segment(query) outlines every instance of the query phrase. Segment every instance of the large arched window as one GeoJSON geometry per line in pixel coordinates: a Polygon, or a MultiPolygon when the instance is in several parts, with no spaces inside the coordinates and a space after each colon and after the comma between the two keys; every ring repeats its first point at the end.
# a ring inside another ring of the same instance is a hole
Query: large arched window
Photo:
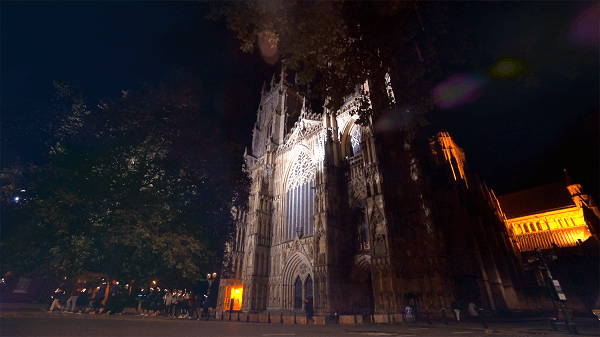
{"type": "Polygon", "coordinates": [[[301,151],[293,164],[288,180],[288,189],[286,195],[287,214],[286,225],[286,231],[285,235],[287,241],[297,235],[313,235],[314,199],[315,177],[316,168],[307,154],[301,151]]]}

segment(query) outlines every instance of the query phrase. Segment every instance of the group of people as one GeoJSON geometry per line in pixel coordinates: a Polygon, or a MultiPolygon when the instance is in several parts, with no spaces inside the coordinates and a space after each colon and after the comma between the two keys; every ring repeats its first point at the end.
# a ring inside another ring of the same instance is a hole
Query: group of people
{"type": "Polygon", "coordinates": [[[97,314],[106,313],[121,314],[127,301],[127,298],[130,293],[129,286],[121,287],[118,281],[114,280],[110,282],[103,280],[96,286],[84,279],[79,279],[74,287],[70,287],[64,282],[56,289],[52,296],[53,301],[48,311],[52,312],[56,309],[62,312],[71,313],[78,313],[97,314]],[[66,302],[63,306],[64,298],[67,298],[66,302]]]}
{"type": "MultiPolygon", "coordinates": [[[[451,307],[454,313],[454,317],[456,321],[460,321],[461,317],[461,308],[460,304],[456,301],[455,301],[451,303],[451,307]]],[[[468,305],[468,312],[471,317],[475,318],[479,316],[478,313],[478,309],[474,302],[470,302],[468,305]]]]}
{"type": "Polygon", "coordinates": [[[149,316],[152,310],[152,316],[163,315],[175,318],[194,318],[194,314],[199,321],[202,316],[208,319],[210,302],[208,296],[196,294],[189,291],[161,289],[153,282],[149,288],[142,288],[134,293],[128,284],[123,287],[115,280],[109,281],[103,280],[96,286],[84,279],[79,279],[71,289],[65,282],[57,288],[52,296],[53,301],[48,311],[52,312],[56,309],[64,313],[91,314],[122,314],[125,307],[137,305],[137,316],[149,316]]]}
{"type": "Polygon", "coordinates": [[[193,319],[195,314],[197,321],[204,317],[209,318],[209,310],[210,302],[207,295],[202,295],[191,292],[179,290],[160,289],[159,287],[152,287],[148,289],[142,289],[138,295],[138,307],[137,314],[143,316],[149,316],[151,311],[153,311],[152,316],[162,315],[174,318],[186,318],[193,319]]]}

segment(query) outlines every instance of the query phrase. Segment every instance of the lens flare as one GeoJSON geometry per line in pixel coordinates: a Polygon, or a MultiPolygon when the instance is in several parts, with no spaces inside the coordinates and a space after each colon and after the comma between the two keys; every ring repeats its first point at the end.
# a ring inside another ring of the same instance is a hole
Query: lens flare
{"type": "Polygon", "coordinates": [[[279,60],[279,56],[277,46],[278,39],[274,33],[268,30],[264,30],[258,34],[258,45],[262,56],[265,61],[270,64],[275,64],[279,60]]]}
{"type": "Polygon", "coordinates": [[[500,79],[508,79],[517,77],[523,74],[525,67],[525,62],[520,60],[509,57],[504,57],[498,61],[488,69],[488,73],[490,77],[500,79]]]}
{"type": "Polygon", "coordinates": [[[480,93],[480,89],[486,82],[485,78],[479,75],[458,74],[451,77],[434,87],[432,91],[434,102],[439,108],[446,109],[452,108],[472,101],[479,97],[480,93]]]}
{"type": "Polygon", "coordinates": [[[600,41],[598,31],[599,33],[600,7],[597,2],[594,2],[582,10],[573,22],[570,28],[568,38],[571,41],[581,45],[595,48],[596,50],[600,41]]]}

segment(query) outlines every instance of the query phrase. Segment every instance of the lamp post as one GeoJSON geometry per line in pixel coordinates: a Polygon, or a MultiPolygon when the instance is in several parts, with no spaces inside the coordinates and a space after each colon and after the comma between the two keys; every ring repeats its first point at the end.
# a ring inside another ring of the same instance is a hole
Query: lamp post
{"type": "Polygon", "coordinates": [[[553,278],[541,249],[536,247],[536,252],[538,256],[537,261],[539,264],[538,268],[546,272],[542,272],[542,276],[543,275],[552,300],[558,301],[565,317],[566,326],[571,334],[578,334],[578,331],[575,325],[572,321],[569,315],[566,307],[564,303],[567,300],[558,281],[553,278]]]}
{"type": "Polygon", "coordinates": [[[207,279],[209,287],[208,288],[207,295],[210,295],[211,288],[212,284],[216,278],[217,277],[217,273],[215,272],[211,274],[209,272],[207,275],[207,279]]]}

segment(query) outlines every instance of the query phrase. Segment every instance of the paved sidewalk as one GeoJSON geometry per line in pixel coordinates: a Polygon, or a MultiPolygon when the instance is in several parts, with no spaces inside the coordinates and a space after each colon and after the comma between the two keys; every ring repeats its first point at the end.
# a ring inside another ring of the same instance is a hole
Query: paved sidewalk
{"type": "Polygon", "coordinates": [[[0,313],[8,311],[40,311],[48,309],[51,305],[48,303],[0,303],[0,313]]]}
{"type": "MultiPolygon", "coordinates": [[[[207,324],[221,326],[224,330],[228,331],[234,327],[242,327],[249,332],[258,329],[287,329],[291,332],[299,329],[308,333],[312,332],[340,334],[345,335],[351,334],[372,335],[398,335],[398,333],[415,336],[440,335],[465,335],[477,336],[481,335],[530,336],[544,335],[551,336],[568,336],[569,334],[564,324],[558,324],[557,331],[552,330],[549,320],[535,317],[529,318],[507,318],[491,317],[487,320],[488,328],[484,328],[482,322],[465,320],[460,322],[448,321],[449,325],[445,325],[442,320],[432,320],[432,326],[426,322],[385,324],[370,323],[356,324],[328,324],[320,326],[292,324],[231,322],[233,321],[211,319],[209,322],[183,319],[174,319],[160,316],[152,317],[137,316],[129,311],[122,315],[80,315],[55,312],[49,313],[44,310],[50,305],[46,303],[0,303],[0,316],[4,321],[28,319],[48,321],[48,319],[59,322],[87,322],[92,320],[100,322],[114,322],[114,324],[136,324],[142,322],[154,322],[154,324],[207,324]]],[[[574,322],[581,336],[600,336],[600,323],[596,319],[575,317],[574,322]]],[[[112,335],[111,331],[104,332],[112,335]]]]}

